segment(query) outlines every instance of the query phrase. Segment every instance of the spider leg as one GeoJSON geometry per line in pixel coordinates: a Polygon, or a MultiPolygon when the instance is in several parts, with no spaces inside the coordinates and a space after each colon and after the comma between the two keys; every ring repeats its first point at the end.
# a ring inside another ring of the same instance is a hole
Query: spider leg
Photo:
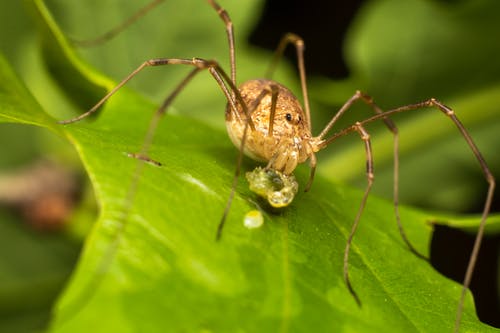
{"type": "Polygon", "coordinates": [[[311,126],[310,105],[308,95],[308,91],[306,83],[306,74],[304,60],[304,50],[305,46],[302,38],[292,33],[286,33],[282,38],[276,50],[272,61],[268,68],[266,73],[266,77],[270,79],[279,61],[282,57],[285,49],[288,44],[293,44],[296,50],[297,59],[298,59],[297,64],[299,72],[301,87],[303,98],[304,107],[306,115],[306,120],[308,124],[310,130],[311,130],[311,126]]]}
{"type": "Polygon", "coordinates": [[[271,84],[269,88],[269,92],[271,93],[271,106],[269,120],[268,132],[268,136],[271,136],[273,133],[274,125],[274,121],[276,112],[276,108],[278,96],[278,89],[275,85],[271,84]]]}
{"type": "MultiPolygon", "coordinates": [[[[363,125],[382,119],[394,114],[415,110],[431,108],[435,108],[447,116],[455,125],[466,142],[469,148],[478,162],[486,181],[488,184],[488,188],[484,204],[480,223],[477,232],[470,258],[464,278],[460,297],[457,306],[455,325],[454,331],[458,332],[461,320],[466,292],[470,285],[482,240],[488,215],[489,215],[495,189],[496,181],[480,151],[469,133],[455,114],[453,110],[432,97],[431,99],[417,103],[403,106],[389,110],[366,119],[360,122],[363,125]]],[[[338,138],[345,135],[355,130],[351,128],[347,128],[326,139],[324,143],[326,145],[338,138]]]]}
{"type": "Polygon", "coordinates": [[[496,182],[487,164],[475,143],[470,135],[456,115],[454,111],[437,100],[433,98],[423,102],[405,106],[384,112],[387,114],[395,113],[430,107],[435,107],[451,119],[468,145],[479,164],[486,180],[488,184],[488,190],[483,209],[481,220],[474,243],[462,286],[461,293],[457,308],[454,332],[458,332],[460,327],[461,318],[463,313],[463,309],[466,292],[470,285],[475,266],[483,237],[486,223],[490,210],[496,182]]]}
{"type": "Polygon", "coordinates": [[[104,43],[114,38],[148,13],[163,2],[165,0],[154,0],[139,9],[131,16],[127,18],[127,19],[103,34],[95,38],[87,40],[70,39],[74,46],[81,47],[93,47],[104,43]]]}
{"type": "Polygon", "coordinates": [[[357,131],[364,143],[366,156],[366,167],[367,185],[364,192],[363,197],[347,240],[344,253],[343,268],[343,274],[344,280],[349,291],[356,301],[356,303],[361,307],[361,303],[359,297],[354,290],[349,279],[348,263],[351,244],[363,212],[374,180],[373,163],[373,158],[370,139],[370,136],[361,123],[358,122],[352,126],[353,130],[357,131]]]}
{"type": "MultiPolygon", "coordinates": [[[[147,67],[151,67],[167,65],[184,65],[193,66],[199,69],[207,69],[217,82],[225,95],[234,113],[238,114],[235,102],[238,101],[242,106],[247,116],[247,119],[252,129],[254,129],[253,123],[248,116],[248,112],[242,98],[234,84],[232,83],[227,75],[218,64],[218,63],[212,60],[208,60],[197,58],[189,59],[167,58],[159,58],[157,59],[151,59],[144,62],[121,81],[106,95],[95,105],[88,111],[76,117],[66,120],[59,121],[60,124],[70,124],[81,120],[89,116],[95,112],[112,96],[129,81],[147,67]],[[234,93],[235,98],[231,97],[234,93]]],[[[182,82],[174,91],[175,93],[172,99],[176,96],[184,84],[182,82]]],[[[169,102],[169,98],[164,102],[169,102]]]]}
{"type": "MultiPolygon", "coordinates": [[[[158,6],[165,1],[163,0],[152,0],[144,6],[139,9],[129,17],[119,24],[101,35],[95,38],[87,40],[79,40],[73,39],[71,40],[73,44],[79,47],[91,47],[102,44],[114,38],[118,35],[158,6]]],[[[213,0],[206,0],[209,4],[218,14],[225,24],[229,47],[230,62],[231,68],[231,81],[236,85],[236,71],[235,52],[234,31],[232,22],[228,14],[218,3],[213,0]]]]}
{"type": "Polygon", "coordinates": [[[231,70],[231,80],[234,85],[236,85],[236,65],[235,46],[234,37],[233,24],[226,10],[221,7],[218,3],[213,0],[207,0],[209,4],[218,14],[224,23],[229,47],[229,55],[231,70]]]}
{"type": "MultiPolygon", "coordinates": [[[[411,243],[405,232],[400,218],[399,209],[399,134],[397,126],[395,124],[388,116],[373,100],[370,96],[358,91],[356,91],[354,95],[343,105],[317,137],[322,140],[340,118],[355,102],[360,100],[370,107],[376,115],[374,117],[383,121],[388,129],[392,132],[393,136],[393,200],[396,221],[398,226],[398,229],[403,240],[411,252],[422,259],[427,260],[425,256],[418,252],[411,243]]],[[[335,135],[325,140],[323,147],[326,146],[340,136],[335,135]]],[[[308,182],[312,183],[312,179],[308,182]]]]}
{"type": "Polygon", "coordinates": [[[305,187],[304,191],[307,192],[309,191],[312,185],[312,183],[314,179],[316,169],[317,161],[316,155],[313,152],[310,157],[310,175],[307,183],[305,187]]]}

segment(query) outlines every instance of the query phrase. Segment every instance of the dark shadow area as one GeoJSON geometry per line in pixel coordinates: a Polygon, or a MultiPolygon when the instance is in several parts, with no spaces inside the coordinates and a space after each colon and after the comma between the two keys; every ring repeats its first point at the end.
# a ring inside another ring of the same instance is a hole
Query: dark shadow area
{"type": "MultiPolygon", "coordinates": [[[[310,1],[292,0],[268,0],[265,4],[262,15],[259,20],[249,38],[251,44],[270,50],[275,50],[281,38],[286,32],[292,32],[299,35],[304,39],[306,47],[305,63],[308,74],[325,76],[333,78],[343,78],[349,74],[343,58],[342,47],[346,31],[357,11],[364,0],[342,1],[344,2],[315,0],[310,1]]],[[[295,52],[291,46],[285,55],[295,63],[295,52]]]]}
{"type": "MultiPolygon", "coordinates": [[[[480,320],[495,327],[500,327],[500,308],[498,284],[499,260],[498,256],[500,252],[500,236],[495,236],[491,237],[485,236],[481,248],[472,280],[470,289],[474,295],[477,313],[480,320]]],[[[431,263],[434,268],[442,274],[462,284],[474,241],[475,235],[466,233],[462,231],[444,226],[435,225],[434,231],[431,243],[431,263]]]]}

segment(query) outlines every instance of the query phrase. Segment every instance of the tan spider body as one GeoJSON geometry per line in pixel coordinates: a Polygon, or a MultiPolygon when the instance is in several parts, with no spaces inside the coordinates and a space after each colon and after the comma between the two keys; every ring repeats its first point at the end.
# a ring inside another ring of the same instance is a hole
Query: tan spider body
{"type": "MultiPolygon", "coordinates": [[[[244,148],[244,153],[254,160],[268,163],[266,167],[289,175],[294,171],[297,165],[304,162],[320,149],[319,143],[322,142],[311,135],[307,118],[298,100],[289,89],[275,81],[263,79],[248,80],[239,87],[240,94],[250,111],[252,123],[256,127],[248,131],[244,148]],[[273,98],[272,91],[276,91],[277,99],[275,103],[275,111],[273,116],[273,98]],[[260,93],[270,91],[262,97],[260,93]]],[[[240,147],[245,130],[246,117],[242,107],[238,104],[236,116],[230,106],[226,107],[226,125],[229,136],[236,147],[240,147]]]]}

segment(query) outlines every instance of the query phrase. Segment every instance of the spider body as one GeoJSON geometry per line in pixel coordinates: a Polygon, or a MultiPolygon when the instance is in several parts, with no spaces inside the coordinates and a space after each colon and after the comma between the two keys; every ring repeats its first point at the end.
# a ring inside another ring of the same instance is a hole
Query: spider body
{"type": "MultiPolygon", "coordinates": [[[[254,160],[268,163],[267,168],[282,172],[287,175],[291,174],[297,165],[304,162],[320,149],[319,144],[322,140],[317,140],[312,136],[307,118],[300,103],[293,93],[283,85],[273,80],[262,79],[248,80],[239,87],[239,91],[243,100],[251,112],[250,115],[254,128],[249,128],[244,146],[244,153],[254,160]]],[[[229,136],[234,144],[239,148],[244,135],[247,122],[245,112],[238,102],[236,112],[233,112],[229,104],[226,109],[226,125],[229,136]]]]}

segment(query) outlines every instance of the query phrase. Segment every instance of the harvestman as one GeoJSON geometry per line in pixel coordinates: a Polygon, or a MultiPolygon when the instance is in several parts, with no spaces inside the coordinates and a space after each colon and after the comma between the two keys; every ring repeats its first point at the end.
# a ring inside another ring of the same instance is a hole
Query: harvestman
{"type": "MultiPolygon", "coordinates": [[[[158,124],[175,98],[198,72],[206,70],[212,75],[228,101],[225,114],[228,133],[232,141],[239,149],[238,161],[231,193],[222,218],[217,229],[216,238],[220,239],[222,231],[234,194],[239,175],[243,154],[255,160],[268,163],[264,170],[271,172],[271,176],[286,180],[290,177],[297,165],[309,160],[311,171],[306,191],[311,187],[317,162],[315,153],[327,146],[338,138],[353,132],[357,132],[364,145],[366,156],[366,170],[367,184],[346,244],[344,255],[343,275],[346,286],[359,305],[360,301],[350,282],[348,268],[350,247],[374,180],[373,161],[370,136],[364,126],[380,119],[394,135],[394,203],[396,219],[400,234],[410,250],[418,256],[425,259],[410,243],[401,224],[398,207],[399,162],[398,143],[398,129],[388,116],[397,113],[433,107],[446,115],[456,126],[476,158],[489,185],[480,224],[465,276],[456,314],[455,333],[459,330],[465,294],[470,284],[491,204],[495,186],[495,180],[479,150],[453,110],[433,98],[422,102],[403,106],[383,112],[369,96],[359,91],[349,98],[317,136],[311,135],[311,121],[304,61],[304,44],[302,39],[293,33],[286,34],[279,44],[267,75],[268,79],[255,79],[247,81],[237,88],[236,73],[235,48],[232,22],[226,11],[213,0],[208,0],[209,5],[216,11],[224,23],[228,40],[231,70],[229,77],[216,61],[197,58],[188,59],[164,58],[147,60],[125,78],[93,107],[88,111],[74,118],[59,122],[65,124],[76,122],[95,112],[116,92],[131,79],[146,67],[168,65],[184,65],[194,67],[164,101],[152,118],[145,139],[139,152],[130,155],[141,160],[156,163],[147,156],[148,151],[158,124]],[[293,44],[296,50],[304,108],[288,88],[270,78],[273,70],[288,44],[293,44]],[[357,101],[362,101],[372,109],[374,115],[339,131],[328,137],[327,136],[339,118],[357,101]]],[[[106,40],[164,0],[155,0],[139,11],[122,25],[102,37],[106,40]]]]}

